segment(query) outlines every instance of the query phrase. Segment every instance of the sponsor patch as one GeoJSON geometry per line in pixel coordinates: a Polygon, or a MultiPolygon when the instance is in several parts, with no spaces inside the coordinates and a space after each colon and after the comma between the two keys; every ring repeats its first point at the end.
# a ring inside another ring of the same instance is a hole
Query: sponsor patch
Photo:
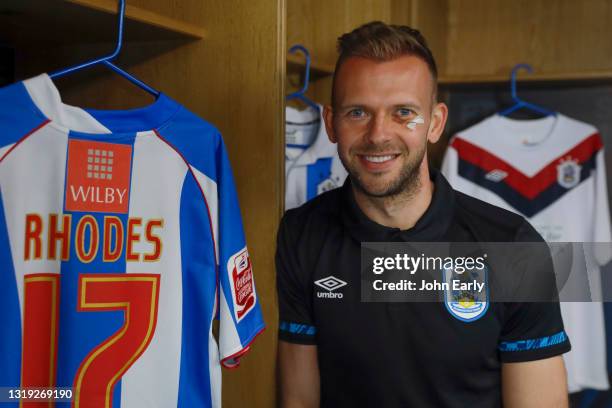
{"type": "Polygon", "coordinates": [[[253,309],[256,301],[256,296],[251,263],[246,247],[229,258],[228,265],[227,265],[229,277],[232,286],[231,291],[234,308],[234,316],[237,322],[243,319],[249,311],[253,309]]]}
{"type": "Polygon", "coordinates": [[[128,145],[80,140],[69,140],[68,152],[65,200],[65,207],[66,211],[91,212],[120,213],[124,214],[128,212],[129,193],[131,170],[132,146],[128,145]]]}

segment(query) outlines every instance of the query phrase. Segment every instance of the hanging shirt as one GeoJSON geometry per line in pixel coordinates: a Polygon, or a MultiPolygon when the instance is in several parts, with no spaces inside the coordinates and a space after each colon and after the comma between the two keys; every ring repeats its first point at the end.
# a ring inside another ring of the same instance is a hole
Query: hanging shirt
{"type": "Polygon", "coordinates": [[[264,325],[254,284],[232,173],[221,134],[212,126],[163,94],[149,107],[122,111],[93,111],[65,105],[50,78],[46,74],[0,89],[0,290],[0,328],[0,385],[15,387],[72,387],[75,405],[125,407],[219,407],[221,402],[221,364],[233,368],[264,325]],[[219,344],[213,335],[213,319],[219,319],[219,344]]]}
{"type": "Polygon", "coordinates": [[[285,206],[286,210],[300,206],[309,200],[324,192],[341,186],[346,177],[347,173],[338,156],[336,145],[329,141],[322,117],[323,108],[319,105],[319,112],[311,108],[301,111],[290,107],[286,107],[286,130],[285,167],[286,177],[285,206]]]}
{"type": "MultiPolygon", "coordinates": [[[[558,114],[535,120],[514,120],[498,115],[492,116],[456,135],[451,141],[443,162],[443,172],[455,189],[500,207],[523,215],[548,242],[611,242],[611,236],[603,143],[597,129],[588,124],[558,114]]],[[[607,389],[609,385],[606,367],[606,355],[604,321],[602,304],[597,302],[561,302],[561,309],[566,329],[572,341],[572,351],[564,356],[568,372],[569,391],[574,392],[586,388],[607,389]]],[[[612,259],[609,251],[597,246],[594,251],[579,255],[584,259],[590,292],[594,299],[602,299],[600,267],[612,259]]]]}

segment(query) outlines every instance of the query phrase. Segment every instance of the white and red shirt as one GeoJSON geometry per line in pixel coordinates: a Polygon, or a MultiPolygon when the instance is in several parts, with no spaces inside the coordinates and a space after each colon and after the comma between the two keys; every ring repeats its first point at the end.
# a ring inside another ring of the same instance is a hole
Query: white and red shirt
{"type": "MultiPolygon", "coordinates": [[[[590,125],[559,114],[533,120],[514,120],[498,115],[494,115],[452,137],[444,159],[442,171],[455,189],[482,200],[525,216],[548,242],[611,242],[610,221],[603,144],[597,129],[590,125]]],[[[585,388],[607,389],[609,385],[606,367],[606,354],[604,321],[602,304],[597,302],[561,302],[561,308],[566,330],[572,341],[572,350],[564,356],[566,362],[570,393],[585,388]]],[[[602,300],[600,267],[612,259],[610,251],[598,247],[591,253],[585,254],[590,292],[595,300],[602,300]]]]}

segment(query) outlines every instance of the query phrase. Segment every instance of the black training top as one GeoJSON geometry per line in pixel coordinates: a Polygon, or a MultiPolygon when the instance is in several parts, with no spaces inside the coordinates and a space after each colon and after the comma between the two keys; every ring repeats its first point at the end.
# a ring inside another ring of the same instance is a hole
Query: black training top
{"type": "Polygon", "coordinates": [[[365,216],[356,203],[349,180],[341,188],[325,193],[300,207],[286,212],[279,229],[276,260],[280,315],[279,339],[287,342],[316,345],[321,379],[321,407],[501,407],[501,363],[543,359],[567,352],[571,346],[564,330],[558,303],[492,303],[481,318],[471,322],[462,321],[449,313],[444,303],[364,303],[360,301],[360,242],[430,241],[453,242],[543,242],[541,238],[524,218],[453,190],[441,174],[431,171],[435,189],[430,206],[414,227],[404,231],[379,225],[365,216]],[[342,293],[342,297],[318,297],[317,293],[326,291],[314,282],[330,276],[347,284],[331,282],[335,293],[342,293]]]}

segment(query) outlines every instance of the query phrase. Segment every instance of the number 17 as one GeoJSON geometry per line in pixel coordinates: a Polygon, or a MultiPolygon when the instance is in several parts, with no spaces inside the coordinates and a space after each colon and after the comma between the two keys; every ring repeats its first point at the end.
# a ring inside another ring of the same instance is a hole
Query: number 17
{"type": "MultiPolygon", "coordinates": [[[[90,351],[80,365],[73,382],[74,392],[73,406],[77,408],[83,405],[90,407],[111,407],[114,386],[131,365],[140,357],[150,343],[156,328],[160,277],[153,274],[81,274],[79,278],[77,311],[123,311],[124,322],[120,329],[90,351]]],[[[59,322],[59,306],[60,278],[58,274],[33,274],[25,276],[24,295],[24,320],[21,387],[52,387],[56,385],[57,345],[59,322]]],[[[53,407],[53,402],[21,402],[22,407],[53,407]]]]}

